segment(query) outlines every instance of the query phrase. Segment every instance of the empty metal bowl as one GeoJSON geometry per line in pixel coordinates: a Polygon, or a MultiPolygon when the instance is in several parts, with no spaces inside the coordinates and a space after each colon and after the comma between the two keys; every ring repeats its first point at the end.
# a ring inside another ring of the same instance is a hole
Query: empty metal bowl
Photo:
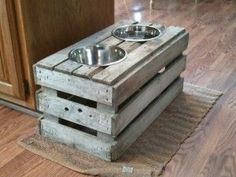
{"type": "Polygon", "coordinates": [[[126,58],[127,54],[127,52],[121,48],[116,46],[111,46],[97,45],[93,45],[95,46],[90,46],[82,48],[75,49],[70,51],[68,55],[69,59],[70,59],[79,63],[82,64],[93,66],[108,66],[122,61],[126,58]]]}
{"type": "Polygon", "coordinates": [[[112,31],[113,36],[114,36],[119,39],[126,41],[140,42],[144,42],[150,40],[156,39],[160,37],[164,32],[165,31],[165,27],[163,26],[158,28],[150,26],[144,25],[126,25],[117,28],[112,31]]]}

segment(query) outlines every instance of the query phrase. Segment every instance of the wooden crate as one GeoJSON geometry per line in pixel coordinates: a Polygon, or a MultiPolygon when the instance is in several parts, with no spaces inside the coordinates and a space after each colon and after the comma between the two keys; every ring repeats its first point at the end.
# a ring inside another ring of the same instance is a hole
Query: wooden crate
{"type": "Polygon", "coordinates": [[[183,78],[182,80],[179,75],[184,71],[186,63],[186,56],[182,55],[188,44],[188,34],[183,28],[177,27],[168,27],[165,34],[159,39],[143,43],[131,42],[123,42],[111,36],[111,30],[117,26],[128,22],[121,22],[105,29],[83,40],[78,43],[42,60],[34,66],[35,80],[37,84],[42,86],[42,89],[37,93],[38,109],[44,113],[44,117],[41,119],[40,130],[42,135],[73,146],[98,156],[106,160],[116,160],[137,138],[164,109],[175,97],[182,89],[183,78]],[[72,61],[68,60],[67,55],[72,48],[81,46],[94,44],[117,45],[128,51],[128,56],[126,60],[118,64],[107,67],[90,67],[78,64],[72,61]]]}

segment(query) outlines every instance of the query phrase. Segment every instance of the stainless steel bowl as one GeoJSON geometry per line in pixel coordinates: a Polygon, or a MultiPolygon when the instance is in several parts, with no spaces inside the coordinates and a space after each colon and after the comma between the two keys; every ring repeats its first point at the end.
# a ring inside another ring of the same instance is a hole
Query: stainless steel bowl
{"type": "Polygon", "coordinates": [[[90,46],[82,48],[75,49],[70,51],[68,55],[69,59],[70,59],[79,63],[82,64],[93,66],[107,66],[118,63],[122,61],[126,58],[127,54],[127,52],[121,48],[116,46],[111,46],[97,45],[93,45],[95,46],[90,46]]]}
{"type": "Polygon", "coordinates": [[[128,25],[122,26],[117,28],[112,31],[113,36],[114,36],[119,39],[126,41],[140,42],[144,42],[150,40],[156,39],[160,37],[165,31],[165,27],[164,26],[160,27],[155,27],[144,25],[136,24],[138,25],[128,25]]]}

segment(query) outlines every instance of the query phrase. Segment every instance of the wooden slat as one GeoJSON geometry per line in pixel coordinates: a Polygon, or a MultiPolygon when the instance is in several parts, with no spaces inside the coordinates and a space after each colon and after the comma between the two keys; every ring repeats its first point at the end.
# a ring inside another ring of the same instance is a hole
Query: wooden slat
{"type": "Polygon", "coordinates": [[[160,51],[157,52],[152,56],[146,59],[142,64],[138,66],[131,72],[127,74],[126,75],[123,79],[113,86],[114,89],[113,106],[119,105],[132,95],[134,93],[150,79],[156,75],[160,70],[171,62],[183,52],[186,48],[188,44],[188,33],[183,33],[174,40],[170,42],[167,46],[163,47],[160,51]]]}
{"type": "Polygon", "coordinates": [[[178,95],[182,92],[183,88],[183,80],[184,79],[180,78],[170,85],[167,90],[166,90],[137,118],[121,135],[118,140],[117,145],[112,147],[112,160],[116,160],[117,159],[134,143],[137,139],[151,124],[165,109],[174,99],[178,95]]]}
{"type": "MultiPolygon", "coordinates": [[[[117,45],[128,52],[129,53],[140,46],[141,44],[142,43],[132,42],[124,42],[112,36],[111,36],[101,41],[97,44],[107,45],[108,46],[117,45]]],[[[94,67],[83,65],[82,67],[76,70],[75,70],[73,74],[77,76],[91,79],[94,75],[102,71],[104,69],[100,67],[94,67]]],[[[157,25],[153,25],[153,26],[158,27],[162,26],[158,24],[157,25]]]]}
{"type": "Polygon", "coordinates": [[[49,56],[35,64],[34,67],[37,65],[38,66],[53,70],[54,67],[59,64],[66,60],[67,60],[68,56],[67,54],[57,53],[54,54],[49,56]]]}
{"type": "Polygon", "coordinates": [[[61,118],[80,125],[99,131],[109,134],[111,134],[111,132],[112,124],[111,124],[114,114],[108,113],[101,111],[97,110],[96,108],[92,108],[69,100],[64,99],[42,92],[37,95],[38,99],[38,107],[39,111],[41,111],[50,115],[61,118]]]}
{"type": "Polygon", "coordinates": [[[117,136],[134,118],[152,102],[160,93],[164,90],[184,71],[186,64],[186,56],[181,56],[171,63],[162,74],[157,74],[157,76],[137,94],[130,100],[125,105],[119,112],[115,122],[114,125],[113,129],[114,131],[112,135],[117,136]]]}
{"type": "Polygon", "coordinates": [[[61,98],[58,97],[54,94],[48,94],[44,92],[38,94],[38,110],[48,114],[68,120],[77,124],[82,125],[107,134],[116,137],[136,116],[146,107],[172,82],[176,79],[185,68],[186,58],[185,56],[181,56],[169,65],[162,74],[157,74],[157,76],[146,85],[140,92],[130,99],[116,115],[112,108],[113,107],[100,104],[98,105],[97,109],[88,107],[84,105],[61,98]],[[78,111],[80,108],[80,112],[78,111]],[[111,108],[111,110],[108,109],[111,108]]]}
{"type": "Polygon", "coordinates": [[[76,130],[66,126],[57,123],[52,120],[42,119],[40,124],[41,126],[41,135],[66,144],[82,150],[89,153],[97,156],[103,159],[108,161],[115,160],[121,156],[124,152],[146,129],[161,113],[170,103],[182,90],[183,84],[183,80],[179,79],[172,84],[166,91],[162,93],[160,97],[157,99],[127,128],[117,140],[108,139],[105,141],[100,140],[95,136],[85,133],[79,130],[76,130]]]}
{"type": "Polygon", "coordinates": [[[66,60],[60,64],[55,67],[54,70],[65,73],[70,74],[72,74],[73,71],[81,67],[82,67],[82,65],[74,61],[67,59],[69,60],[66,60]]]}
{"type": "Polygon", "coordinates": [[[132,23],[132,21],[122,21],[119,23],[117,23],[106,28],[76,43],[58,52],[57,53],[45,58],[37,63],[37,65],[43,67],[51,69],[62,62],[66,59],[67,59],[68,54],[72,49],[86,46],[94,44],[99,42],[111,36],[111,31],[118,26],[123,24],[132,23]]]}
{"type": "Polygon", "coordinates": [[[101,67],[95,67],[84,65],[82,65],[82,66],[74,71],[73,70],[73,75],[78,76],[78,77],[89,78],[89,79],[93,77],[92,76],[101,71],[102,70],[104,69],[101,67]]]}
{"type": "Polygon", "coordinates": [[[47,87],[52,88],[56,90],[72,94],[76,96],[82,97],[88,99],[98,102],[103,103],[108,105],[112,105],[112,87],[100,83],[96,83],[90,80],[74,76],[51,70],[50,70],[36,66],[35,69],[35,80],[36,84],[47,87]]]}
{"type": "Polygon", "coordinates": [[[155,52],[160,51],[172,41],[177,37],[182,34],[186,32],[183,28],[175,27],[170,27],[168,28],[167,28],[166,32],[159,40],[155,40],[149,41],[143,44],[142,47],[139,47],[139,50],[135,50],[128,55],[127,59],[122,62],[112,66],[108,67],[102,71],[95,75],[94,75],[92,79],[99,82],[105,83],[111,85],[115,83],[121,79],[125,75],[133,69],[139,64],[145,61],[148,57],[152,56],[155,52]]]}
{"type": "Polygon", "coordinates": [[[49,138],[66,144],[82,150],[84,151],[100,157],[104,159],[104,160],[109,159],[111,159],[110,153],[111,145],[110,143],[106,143],[101,141],[94,136],[83,132],[57,123],[52,120],[46,119],[41,119],[40,123],[41,135],[49,138]]]}
{"type": "Polygon", "coordinates": [[[116,45],[123,42],[122,40],[118,39],[113,36],[112,36],[108,37],[108,38],[104,40],[99,42],[98,44],[107,46],[111,46],[116,45]]]}
{"type": "Polygon", "coordinates": [[[130,53],[131,52],[140,46],[141,46],[141,43],[135,42],[128,42],[126,41],[122,43],[118,46],[127,51],[127,53],[130,53]]]}

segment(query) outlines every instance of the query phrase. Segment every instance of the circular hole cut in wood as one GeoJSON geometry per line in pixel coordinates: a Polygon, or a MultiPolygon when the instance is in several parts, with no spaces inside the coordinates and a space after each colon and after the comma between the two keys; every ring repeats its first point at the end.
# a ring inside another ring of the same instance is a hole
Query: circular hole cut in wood
{"type": "Polygon", "coordinates": [[[82,108],[81,110],[79,107],[78,112],[82,112],[82,108]]]}
{"type": "Polygon", "coordinates": [[[64,110],[66,111],[69,111],[69,108],[67,107],[66,106],[64,110]]]}

